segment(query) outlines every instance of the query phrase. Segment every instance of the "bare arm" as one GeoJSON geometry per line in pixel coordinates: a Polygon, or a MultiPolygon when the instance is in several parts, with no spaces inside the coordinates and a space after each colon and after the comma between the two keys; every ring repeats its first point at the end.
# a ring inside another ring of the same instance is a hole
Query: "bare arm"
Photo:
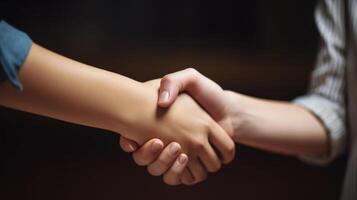
{"type": "Polygon", "coordinates": [[[319,120],[311,113],[304,108],[288,102],[286,102],[258,99],[227,91],[227,95],[234,103],[229,113],[229,117],[232,121],[234,129],[233,139],[237,142],[251,146],[279,153],[291,155],[302,155],[317,156],[326,154],[328,151],[328,143],[326,131],[319,120]]]}
{"type": "Polygon", "coordinates": [[[23,92],[17,92],[7,83],[1,85],[0,90],[0,104],[9,107],[54,118],[66,121],[109,130],[116,132],[123,128],[124,114],[130,114],[133,108],[138,102],[139,95],[144,88],[140,83],[117,74],[89,66],[64,57],[47,50],[35,44],[34,43],[19,75],[25,87],[23,92]],[[120,123],[118,123],[118,118],[120,118],[120,123]]]}
{"type": "Polygon", "coordinates": [[[165,145],[174,141],[180,144],[183,152],[188,154],[189,158],[182,180],[178,179],[171,180],[169,184],[178,184],[182,183],[189,184],[200,182],[206,178],[207,172],[217,171],[221,165],[221,161],[210,144],[214,145],[223,155],[223,161],[227,163],[234,157],[234,144],[229,137],[199,105],[186,95],[181,95],[176,103],[168,109],[158,109],[156,105],[158,94],[159,80],[149,82],[144,84],[111,72],[92,67],[75,61],[54,53],[35,44],[34,43],[20,73],[20,78],[24,86],[23,92],[18,92],[7,83],[0,85],[0,105],[29,112],[69,122],[100,128],[117,132],[141,145],[152,138],[160,138],[165,145]]]}

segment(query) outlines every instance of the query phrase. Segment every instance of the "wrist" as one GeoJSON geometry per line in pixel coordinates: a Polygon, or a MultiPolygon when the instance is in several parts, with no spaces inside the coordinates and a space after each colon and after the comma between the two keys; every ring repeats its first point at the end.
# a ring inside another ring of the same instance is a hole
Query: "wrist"
{"type": "Polygon", "coordinates": [[[226,117],[230,123],[230,124],[232,131],[231,138],[236,142],[238,142],[244,139],[244,135],[246,131],[245,127],[249,126],[248,124],[250,123],[251,119],[249,112],[251,110],[249,104],[249,99],[245,96],[235,92],[226,90],[225,93],[227,101],[226,117]]]}
{"type": "Polygon", "coordinates": [[[158,96],[158,87],[156,81],[145,82],[147,83],[136,82],[131,86],[131,92],[124,97],[127,99],[124,109],[114,110],[115,121],[114,126],[115,130],[125,137],[134,141],[138,143],[139,145],[150,139],[150,133],[153,133],[155,123],[155,116],[157,112],[156,109],[157,109],[156,104],[158,96]]]}

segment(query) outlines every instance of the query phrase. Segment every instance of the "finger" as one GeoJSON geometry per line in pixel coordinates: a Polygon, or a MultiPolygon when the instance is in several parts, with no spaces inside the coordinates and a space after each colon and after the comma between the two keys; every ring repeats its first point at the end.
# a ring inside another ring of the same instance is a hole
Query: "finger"
{"type": "Polygon", "coordinates": [[[197,159],[195,160],[190,160],[189,164],[188,162],[188,167],[190,171],[192,174],[194,181],[186,185],[191,185],[196,184],[200,182],[201,182],[207,178],[207,172],[205,168],[201,162],[197,159]]]}
{"type": "Polygon", "coordinates": [[[145,166],[151,163],[158,157],[164,146],[163,142],[161,140],[157,139],[151,139],[142,146],[136,151],[133,154],[134,161],[139,165],[141,166],[145,166]]]}
{"type": "Polygon", "coordinates": [[[214,124],[211,129],[211,133],[209,137],[209,140],[220,153],[222,161],[225,164],[227,164],[233,160],[235,155],[235,145],[233,141],[229,136],[218,124],[214,123],[214,124]]]}
{"type": "Polygon", "coordinates": [[[165,183],[169,185],[180,185],[181,183],[181,178],[184,172],[186,166],[188,162],[188,156],[186,155],[187,154],[181,153],[176,160],[170,169],[164,174],[163,178],[165,183]]]}
{"type": "Polygon", "coordinates": [[[199,154],[200,159],[204,165],[208,172],[217,172],[221,167],[221,161],[214,150],[211,145],[206,145],[202,152],[201,151],[200,156],[199,154]]]}
{"type": "Polygon", "coordinates": [[[126,138],[122,136],[120,136],[120,140],[119,142],[122,149],[126,152],[133,152],[137,150],[138,148],[138,144],[136,142],[126,138]]]}
{"type": "Polygon", "coordinates": [[[161,81],[159,92],[159,96],[158,105],[161,107],[167,107],[171,105],[173,103],[180,92],[185,90],[190,92],[191,88],[189,87],[192,86],[195,81],[196,83],[195,78],[197,78],[198,72],[192,68],[190,68],[170,74],[167,75],[162,78],[161,81]]]}
{"type": "Polygon", "coordinates": [[[192,185],[194,182],[194,178],[189,168],[187,167],[186,167],[183,172],[181,179],[181,183],[187,185],[192,185]]]}
{"type": "Polygon", "coordinates": [[[159,176],[165,173],[172,165],[179,155],[181,151],[181,147],[178,143],[174,142],[172,142],[164,149],[158,158],[147,167],[149,173],[154,176],[159,176]]]}
{"type": "Polygon", "coordinates": [[[170,78],[166,78],[169,76],[166,76],[161,79],[161,83],[159,91],[159,96],[158,105],[161,107],[169,107],[176,99],[178,95],[179,91],[179,83],[170,78]]]}

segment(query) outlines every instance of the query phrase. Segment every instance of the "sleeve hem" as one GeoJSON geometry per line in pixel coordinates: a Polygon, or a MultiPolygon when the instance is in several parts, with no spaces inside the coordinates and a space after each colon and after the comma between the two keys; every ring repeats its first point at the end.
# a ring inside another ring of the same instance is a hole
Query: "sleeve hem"
{"type": "Polygon", "coordinates": [[[320,165],[326,165],[330,163],[337,157],[344,152],[346,144],[346,133],[344,121],[344,111],[339,106],[338,108],[336,103],[329,100],[322,96],[313,94],[297,98],[298,99],[293,100],[294,104],[301,106],[311,111],[314,115],[320,119],[327,131],[329,142],[329,153],[325,155],[317,156],[319,157],[303,156],[299,156],[299,159],[303,161],[311,164],[320,165]]]}

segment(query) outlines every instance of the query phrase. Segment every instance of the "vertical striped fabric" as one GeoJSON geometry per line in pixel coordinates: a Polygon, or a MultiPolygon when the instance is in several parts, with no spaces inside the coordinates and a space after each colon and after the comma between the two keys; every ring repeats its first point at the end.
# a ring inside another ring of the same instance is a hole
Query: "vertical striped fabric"
{"type": "Polygon", "coordinates": [[[315,70],[312,73],[309,93],[302,97],[295,99],[294,102],[307,108],[319,118],[328,130],[330,142],[330,151],[327,155],[323,155],[319,157],[304,157],[301,159],[318,164],[327,164],[339,155],[345,150],[347,138],[346,124],[345,93],[346,80],[345,76],[346,72],[346,57],[347,53],[346,46],[346,37],[344,4],[344,0],[324,0],[319,2],[315,14],[316,24],[321,37],[320,50],[318,54],[315,70]]]}
{"type": "Polygon", "coordinates": [[[357,123],[356,125],[357,116],[357,61],[356,55],[357,53],[357,1],[351,1],[346,2],[346,8],[347,24],[346,28],[347,32],[348,49],[347,62],[347,76],[346,74],[347,82],[347,95],[349,123],[350,131],[349,130],[351,141],[350,154],[346,171],[345,178],[342,195],[342,200],[357,200],[357,123]]]}
{"type": "Polygon", "coordinates": [[[341,199],[344,200],[357,200],[357,97],[357,57],[357,42],[357,0],[321,0],[316,9],[315,16],[316,22],[321,38],[321,47],[318,56],[315,69],[312,74],[309,94],[294,100],[295,103],[305,107],[318,117],[327,129],[329,138],[330,152],[326,155],[319,157],[302,157],[303,160],[318,164],[324,164],[328,163],[347,149],[349,153],[349,160],[347,166],[341,199]]]}

